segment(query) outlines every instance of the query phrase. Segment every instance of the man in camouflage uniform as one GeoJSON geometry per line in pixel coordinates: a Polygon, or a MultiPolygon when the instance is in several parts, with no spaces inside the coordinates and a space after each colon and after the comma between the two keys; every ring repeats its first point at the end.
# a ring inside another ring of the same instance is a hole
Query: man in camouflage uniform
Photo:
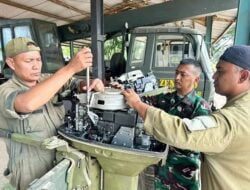
{"type": "MultiPolygon", "coordinates": [[[[40,74],[42,65],[40,53],[40,48],[31,39],[25,38],[16,38],[7,43],[5,48],[6,58],[6,62],[10,68],[14,71],[13,77],[0,86],[0,119],[1,123],[0,130],[1,135],[5,132],[12,133],[17,133],[24,134],[31,137],[43,140],[56,134],[56,128],[60,126],[64,120],[64,107],[58,98],[58,93],[62,90],[70,90],[72,86],[76,86],[76,80],[71,80],[73,75],[92,65],[92,55],[90,49],[86,48],[82,49],[68,64],[59,70],[53,75],[44,76],[40,74]]],[[[55,157],[54,151],[44,150],[37,147],[13,141],[10,135],[7,135],[5,140],[9,157],[9,162],[8,166],[10,175],[10,184],[18,190],[25,190],[34,179],[39,178],[52,168],[52,163],[55,157]]],[[[89,91],[92,87],[99,91],[103,89],[103,84],[98,78],[91,83],[89,91]]]]}
{"type": "MultiPolygon", "coordinates": [[[[160,165],[156,171],[155,190],[173,190],[177,189],[186,190],[200,190],[200,180],[199,176],[200,170],[200,153],[193,151],[180,149],[169,145],[168,157],[167,155],[166,165],[161,166],[160,165]]],[[[178,116],[182,118],[192,118],[195,116],[203,115],[207,115],[210,111],[207,103],[199,96],[193,91],[188,94],[182,98],[178,96],[176,92],[168,95],[159,97],[158,105],[157,107],[162,109],[170,114],[178,116]]]]}
{"type": "Polygon", "coordinates": [[[213,77],[214,79],[215,91],[220,94],[226,96],[227,100],[226,104],[222,109],[218,110],[207,116],[198,116],[191,119],[185,118],[183,119],[179,117],[171,115],[162,110],[149,105],[141,101],[139,96],[132,90],[130,89],[123,92],[129,105],[137,111],[144,121],[144,128],[147,133],[152,135],[161,142],[183,149],[187,149],[195,151],[203,152],[202,167],[201,174],[202,190],[249,190],[250,184],[250,161],[249,163],[250,151],[249,147],[250,139],[250,129],[249,125],[250,111],[250,46],[236,45],[227,49],[221,57],[216,67],[217,69],[213,77]]]}
{"type": "MultiPolygon", "coordinates": [[[[147,103],[152,105],[165,111],[170,114],[178,116],[182,118],[192,118],[196,116],[202,115],[206,115],[211,112],[208,103],[201,97],[196,94],[194,87],[198,84],[199,80],[200,72],[200,68],[198,64],[195,60],[191,59],[183,59],[180,63],[176,70],[175,83],[176,91],[172,93],[162,94],[152,97],[144,98],[147,103]]],[[[167,158],[165,165],[156,167],[155,176],[155,189],[158,190],[198,190],[200,187],[200,180],[199,176],[200,164],[200,153],[192,151],[179,149],[170,145],[167,158]]],[[[147,187],[141,187],[143,186],[140,182],[141,189],[146,188],[150,189],[147,183],[147,187]]],[[[149,167],[145,172],[151,173],[149,167]]]]}

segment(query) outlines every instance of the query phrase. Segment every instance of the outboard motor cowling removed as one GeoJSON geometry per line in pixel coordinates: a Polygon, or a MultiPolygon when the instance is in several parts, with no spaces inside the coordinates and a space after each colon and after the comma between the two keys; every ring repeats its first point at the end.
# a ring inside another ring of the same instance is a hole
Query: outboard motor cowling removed
{"type": "MultiPolygon", "coordinates": [[[[139,173],[144,170],[147,166],[158,163],[162,159],[166,157],[166,145],[156,141],[153,137],[146,134],[143,129],[143,123],[137,112],[127,106],[124,98],[119,89],[108,88],[103,92],[92,93],[89,103],[82,101],[89,98],[79,98],[75,95],[70,99],[72,102],[72,108],[65,117],[65,122],[59,129],[58,133],[75,149],[91,157],[91,160],[95,159],[99,162],[93,166],[101,165],[97,171],[98,175],[93,177],[89,176],[94,184],[101,179],[101,185],[102,187],[93,185],[90,189],[93,190],[137,190],[139,173]],[[103,175],[100,174],[102,169],[103,175]]],[[[148,87],[154,85],[151,85],[149,80],[144,80],[140,78],[140,82],[147,82],[146,88],[144,84],[138,85],[141,89],[149,89],[148,87]]],[[[136,84],[136,80],[126,83],[131,85],[136,84]]],[[[82,94],[81,96],[89,97],[90,96],[82,94]]]]}
{"type": "Polygon", "coordinates": [[[153,151],[157,151],[161,152],[165,150],[165,145],[156,141],[153,137],[146,134],[143,130],[143,123],[141,119],[135,111],[127,106],[124,99],[123,95],[121,95],[121,91],[116,89],[110,88],[106,88],[105,92],[98,92],[91,94],[90,107],[89,113],[87,110],[87,107],[85,103],[81,103],[77,98],[71,98],[76,102],[73,102],[73,109],[69,112],[65,118],[65,124],[60,127],[59,131],[74,138],[81,140],[86,140],[108,144],[130,148],[153,151]]]}

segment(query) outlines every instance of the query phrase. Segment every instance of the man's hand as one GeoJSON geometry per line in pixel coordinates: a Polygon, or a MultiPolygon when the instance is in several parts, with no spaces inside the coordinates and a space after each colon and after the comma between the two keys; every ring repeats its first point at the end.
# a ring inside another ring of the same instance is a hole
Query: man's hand
{"type": "Polygon", "coordinates": [[[115,81],[116,82],[110,82],[109,85],[113,88],[117,89],[124,90],[124,85],[121,84],[115,81]]]}
{"type": "Polygon", "coordinates": [[[130,89],[128,89],[122,92],[125,97],[127,101],[127,104],[132,108],[136,110],[142,118],[143,119],[145,119],[147,110],[149,106],[149,105],[145,104],[147,103],[142,102],[138,94],[136,94],[134,90],[130,89]]]}
{"type": "Polygon", "coordinates": [[[128,90],[125,90],[122,92],[125,97],[127,101],[127,103],[130,107],[135,109],[136,105],[137,104],[141,102],[142,102],[138,94],[136,94],[134,90],[130,89],[126,89],[128,90]]]}
{"type": "Polygon", "coordinates": [[[81,81],[80,86],[80,91],[83,92],[89,90],[89,91],[94,90],[98,92],[103,92],[105,87],[104,86],[103,81],[97,78],[93,80],[91,80],[90,85],[88,90],[86,84],[84,81],[81,81]]]}
{"type": "Polygon", "coordinates": [[[102,81],[103,80],[101,80],[97,78],[97,79],[92,80],[88,90],[91,91],[92,89],[99,92],[103,92],[104,90],[104,85],[102,81]]]}
{"type": "Polygon", "coordinates": [[[92,65],[93,57],[93,56],[90,49],[86,47],[85,47],[77,53],[68,64],[66,67],[67,67],[74,72],[72,73],[77,73],[83,70],[92,65]]]}

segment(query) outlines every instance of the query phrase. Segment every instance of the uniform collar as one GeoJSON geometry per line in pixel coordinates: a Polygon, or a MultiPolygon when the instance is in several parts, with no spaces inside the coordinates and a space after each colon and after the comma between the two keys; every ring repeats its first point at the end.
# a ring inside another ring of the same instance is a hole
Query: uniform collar
{"type": "Polygon", "coordinates": [[[182,102],[186,104],[191,105],[193,101],[195,96],[196,96],[196,94],[195,90],[192,90],[192,91],[183,97],[179,96],[177,93],[177,91],[175,91],[175,95],[177,99],[182,101],[182,102]]]}
{"type": "Polygon", "coordinates": [[[23,88],[27,90],[31,88],[25,84],[24,81],[23,81],[15,74],[13,74],[12,79],[14,83],[23,88]]]}
{"type": "Polygon", "coordinates": [[[250,90],[249,90],[245,92],[244,92],[237,96],[233,98],[228,101],[227,102],[224,107],[226,107],[230,106],[234,104],[239,100],[243,98],[246,98],[249,102],[250,98],[250,90]]]}

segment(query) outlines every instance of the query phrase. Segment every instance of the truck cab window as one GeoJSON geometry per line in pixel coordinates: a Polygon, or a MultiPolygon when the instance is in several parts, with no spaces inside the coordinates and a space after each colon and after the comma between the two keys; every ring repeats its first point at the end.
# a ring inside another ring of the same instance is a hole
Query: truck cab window
{"type": "MultiPolygon", "coordinates": [[[[0,73],[3,73],[3,62],[4,64],[3,57],[3,52],[2,43],[0,43],[0,69],[0,73]]],[[[0,34],[0,42],[2,41],[1,36],[0,34]]]]}
{"type": "Polygon", "coordinates": [[[55,27],[53,25],[49,25],[46,23],[41,23],[38,25],[39,35],[39,39],[42,43],[41,44],[42,51],[45,56],[46,62],[45,60],[46,66],[46,72],[53,72],[64,66],[64,62],[62,58],[60,46],[58,39],[56,35],[55,27]]]}
{"type": "MultiPolygon", "coordinates": [[[[4,49],[4,48],[9,41],[11,40],[13,35],[12,36],[12,31],[10,27],[4,27],[6,28],[2,28],[2,39],[1,41],[3,42],[3,46],[2,49],[4,49]]],[[[2,55],[1,62],[1,70],[3,74],[4,72],[4,76],[7,78],[10,78],[12,74],[12,71],[9,69],[5,69],[3,68],[4,64],[4,60],[5,61],[3,56],[2,55]]]]}
{"type": "Polygon", "coordinates": [[[12,39],[12,35],[11,28],[3,28],[2,30],[3,36],[3,40],[4,46],[12,39]]]}
{"type": "Polygon", "coordinates": [[[129,66],[134,67],[138,67],[143,65],[145,55],[146,47],[147,37],[145,36],[137,36],[136,38],[135,36],[134,44],[133,44],[131,60],[131,65],[129,66]]]}
{"type": "Polygon", "coordinates": [[[182,59],[187,58],[194,58],[194,51],[192,47],[192,44],[188,39],[181,35],[165,34],[167,35],[159,35],[157,38],[156,42],[155,61],[154,67],[156,68],[161,67],[176,67],[182,59]]]}
{"type": "Polygon", "coordinates": [[[28,26],[18,26],[14,27],[14,29],[15,37],[25,37],[33,39],[32,38],[30,30],[30,27],[28,26]]]}
{"type": "Polygon", "coordinates": [[[169,46],[167,45],[165,45],[161,43],[157,43],[156,48],[156,53],[155,58],[156,56],[155,66],[158,67],[168,67],[169,65],[169,46]]]}

